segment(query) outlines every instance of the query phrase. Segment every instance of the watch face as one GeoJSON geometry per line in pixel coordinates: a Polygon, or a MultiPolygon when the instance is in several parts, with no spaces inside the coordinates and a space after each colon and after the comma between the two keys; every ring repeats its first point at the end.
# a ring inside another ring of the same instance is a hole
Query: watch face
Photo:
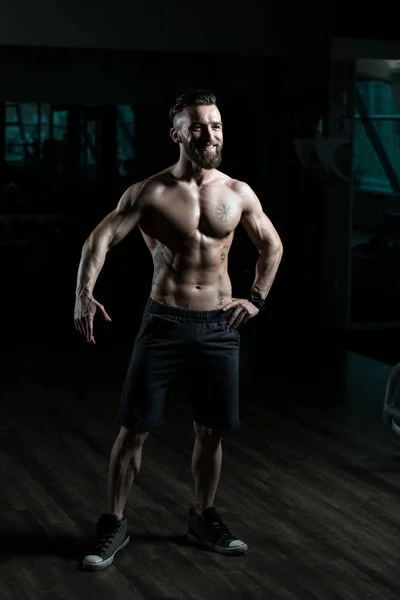
{"type": "Polygon", "coordinates": [[[251,292],[249,298],[252,303],[258,308],[260,309],[265,306],[265,301],[262,296],[259,292],[251,292]]]}
{"type": "Polygon", "coordinates": [[[265,303],[265,300],[263,299],[261,294],[257,292],[255,292],[251,294],[251,302],[259,309],[263,307],[265,303]]]}

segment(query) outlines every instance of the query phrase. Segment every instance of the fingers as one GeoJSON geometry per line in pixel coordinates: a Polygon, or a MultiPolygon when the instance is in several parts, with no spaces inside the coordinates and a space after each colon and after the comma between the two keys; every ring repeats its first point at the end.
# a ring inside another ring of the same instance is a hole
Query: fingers
{"type": "Polygon", "coordinates": [[[95,344],[95,341],[93,335],[93,315],[90,315],[88,319],[86,320],[87,328],[86,330],[87,334],[87,341],[92,344],[95,344]]]}
{"type": "Polygon", "coordinates": [[[102,316],[106,321],[111,322],[112,320],[107,313],[104,308],[105,307],[101,305],[99,306],[102,316]]]}
{"type": "Polygon", "coordinates": [[[227,329],[237,329],[240,324],[241,324],[244,317],[241,310],[236,310],[232,315],[229,320],[227,325],[227,329]]]}
{"type": "Polygon", "coordinates": [[[245,316],[245,317],[241,323],[240,327],[241,326],[242,327],[247,323],[250,318],[249,314],[248,316],[245,316]]]}
{"type": "Polygon", "coordinates": [[[78,332],[85,337],[87,342],[91,344],[96,344],[93,333],[93,327],[94,317],[97,308],[99,310],[103,319],[108,322],[112,321],[111,317],[107,313],[102,305],[92,298],[87,304],[82,302],[76,306],[75,313],[75,327],[78,332]]]}
{"type": "Polygon", "coordinates": [[[85,337],[87,342],[92,344],[96,344],[93,334],[93,320],[90,316],[86,316],[86,317],[75,319],[75,327],[78,332],[84,337],[85,337]]]}
{"type": "Polygon", "coordinates": [[[111,322],[112,320],[105,310],[104,306],[102,305],[98,302],[94,300],[93,301],[99,310],[103,319],[106,321],[111,322]]]}
{"type": "Polygon", "coordinates": [[[224,312],[233,308],[240,306],[239,304],[238,306],[238,301],[233,301],[229,303],[222,307],[222,309],[224,312]]]}
{"type": "Polygon", "coordinates": [[[80,333],[81,335],[85,335],[83,328],[79,320],[77,319],[75,319],[75,327],[79,334],[80,333]]]}
{"type": "Polygon", "coordinates": [[[239,327],[243,327],[252,316],[244,307],[240,306],[237,310],[233,312],[227,324],[227,329],[235,330],[239,328],[239,327]]]}
{"type": "Polygon", "coordinates": [[[89,341],[90,323],[90,315],[88,314],[83,314],[81,318],[81,323],[83,328],[84,334],[85,338],[86,336],[87,341],[89,341]]]}

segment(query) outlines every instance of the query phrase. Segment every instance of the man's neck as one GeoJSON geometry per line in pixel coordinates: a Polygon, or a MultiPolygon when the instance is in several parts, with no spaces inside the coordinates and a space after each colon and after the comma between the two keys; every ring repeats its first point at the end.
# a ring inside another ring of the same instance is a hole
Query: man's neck
{"type": "Polygon", "coordinates": [[[199,186],[211,180],[215,177],[216,169],[205,169],[199,166],[195,163],[189,160],[180,159],[172,168],[172,173],[176,179],[199,186]]]}

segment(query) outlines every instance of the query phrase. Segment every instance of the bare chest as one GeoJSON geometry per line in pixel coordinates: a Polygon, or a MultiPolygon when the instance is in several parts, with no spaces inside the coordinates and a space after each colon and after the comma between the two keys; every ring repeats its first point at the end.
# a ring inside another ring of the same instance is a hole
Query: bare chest
{"type": "Polygon", "coordinates": [[[169,190],[158,200],[150,203],[140,224],[143,233],[152,238],[171,248],[178,246],[191,238],[202,239],[209,242],[222,240],[230,236],[239,223],[241,216],[240,197],[224,185],[213,189],[207,188],[198,191],[184,190],[169,190]]]}

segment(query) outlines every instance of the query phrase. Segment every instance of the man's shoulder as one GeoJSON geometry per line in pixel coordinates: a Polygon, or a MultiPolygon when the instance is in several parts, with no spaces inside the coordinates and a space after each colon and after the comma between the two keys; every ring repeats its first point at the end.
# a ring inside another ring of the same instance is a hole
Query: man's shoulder
{"type": "Polygon", "coordinates": [[[165,170],[133,184],[128,188],[127,192],[132,201],[136,201],[145,202],[150,199],[155,199],[164,192],[167,188],[172,186],[174,182],[171,174],[166,170],[165,170]]]}
{"type": "Polygon", "coordinates": [[[237,180],[231,180],[230,188],[238,197],[242,211],[242,213],[247,213],[255,208],[259,202],[258,198],[253,190],[250,185],[243,181],[237,180]]]}
{"type": "Polygon", "coordinates": [[[248,194],[251,190],[250,186],[245,182],[237,179],[230,178],[229,187],[236,193],[241,196],[248,194]]]}
{"type": "Polygon", "coordinates": [[[163,188],[168,187],[176,183],[176,179],[173,175],[170,167],[162,171],[152,175],[143,181],[142,184],[146,189],[150,189],[155,190],[159,188],[163,188]]]}
{"type": "Polygon", "coordinates": [[[215,176],[214,180],[216,183],[225,185],[226,187],[235,192],[240,191],[242,185],[244,186],[248,185],[245,183],[233,178],[227,174],[216,169],[214,170],[215,176]]]}

